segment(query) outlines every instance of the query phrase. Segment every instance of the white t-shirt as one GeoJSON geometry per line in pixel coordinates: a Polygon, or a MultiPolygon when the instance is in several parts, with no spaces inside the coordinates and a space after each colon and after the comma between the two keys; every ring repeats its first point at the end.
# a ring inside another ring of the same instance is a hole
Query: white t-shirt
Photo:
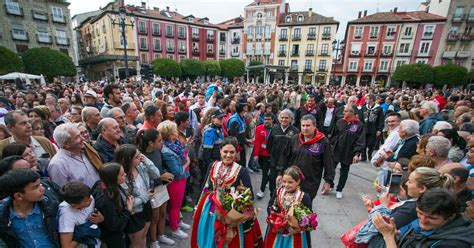
{"type": "MultiPolygon", "coordinates": [[[[89,206],[81,210],[76,209],[71,207],[70,204],[64,201],[60,203],[58,211],[58,229],[59,233],[74,233],[74,227],[85,223],[89,218],[94,211],[95,201],[91,195],[91,202],[89,206]]],[[[97,243],[96,248],[100,248],[100,240],[97,239],[97,243]]],[[[87,246],[81,244],[77,247],[83,248],[81,247],[87,248],[87,246]]]]}

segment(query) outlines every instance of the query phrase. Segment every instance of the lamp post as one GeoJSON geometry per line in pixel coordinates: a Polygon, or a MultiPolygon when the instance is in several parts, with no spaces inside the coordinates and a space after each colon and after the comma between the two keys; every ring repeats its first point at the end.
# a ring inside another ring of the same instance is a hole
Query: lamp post
{"type": "Polygon", "coordinates": [[[113,6],[111,11],[108,15],[112,22],[112,25],[118,25],[121,33],[121,40],[123,44],[124,53],[125,73],[125,78],[128,79],[129,75],[128,61],[127,46],[126,31],[126,27],[129,26],[133,29],[134,25],[134,17],[133,13],[127,13],[127,11],[124,5],[124,0],[122,0],[121,5],[118,12],[116,11],[115,10],[113,6]],[[127,14],[130,18],[130,23],[127,23],[127,14]]]}
{"type": "Polygon", "coordinates": [[[343,40],[339,40],[335,39],[332,43],[333,52],[334,51],[336,51],[335,58],[333,61],[334,61],[332,71],[331,81],[334,83],[336,80],[335,69],[337,62],[339,54],[340,53],[338,52],[343,50],[345,45],[345,41],[343,40]]]}

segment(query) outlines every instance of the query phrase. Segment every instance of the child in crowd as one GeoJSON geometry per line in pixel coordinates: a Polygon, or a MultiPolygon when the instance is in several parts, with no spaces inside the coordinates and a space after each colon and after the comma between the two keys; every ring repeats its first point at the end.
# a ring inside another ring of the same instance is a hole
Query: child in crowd
{"type": "Polygon", "coordinates": [[[90,247],[100,248],[100,230],[96,224],[103,222],[104,218],[100,212],[95,209],[95,203],[94,199],[90,194],[90,188],[86,185],[80,182],[71,181],[65,184],[60,190],[60,194],[64,201],[59,205],[58,218],[61,247],[79,247],[83,248],[90,247]]]}

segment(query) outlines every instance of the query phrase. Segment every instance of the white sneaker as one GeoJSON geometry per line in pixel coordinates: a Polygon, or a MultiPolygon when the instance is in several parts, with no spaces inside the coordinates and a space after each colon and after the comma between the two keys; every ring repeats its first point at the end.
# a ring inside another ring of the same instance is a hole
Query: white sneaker
{"type": "Polygon", "coordinates": [[[180,221],[179,226],[179,227],[184,230],[188,230],[192,227],[190,225],[185,223],[182,221],[180,221]]]}
{"type": "Polygon", "coordinates": [[[149,247],[152,248],[160,248],[159,241],[155,241],[151,243],[150,243],[149,247]]]}
{"type": "Polygon", "coordinates": [[[342,199],[343,197],[342,192],[338,191],[336,191],[336,198],[338,199],[342,199]]]}
{"type": "Polygon", "coordinates": [[[181,239],[185,239],[188,238],[188,234],[183,231],[179,228],[175,231],[172,231],[171,234],[171,236],[177,238],[181,239]]]}
{"type": "Polygon", "coordinates": [[[168,245],[174,245],[176,242],[165,235],[160,235],[162,236],[158,236],[158,241],[161,243],[168,245]]]}
{"type": "Polygon", "coordinates": [[[256,195],[258,199],[262,199],[264,197],[264,193],[261,191],[259,191],[256,195]]]}

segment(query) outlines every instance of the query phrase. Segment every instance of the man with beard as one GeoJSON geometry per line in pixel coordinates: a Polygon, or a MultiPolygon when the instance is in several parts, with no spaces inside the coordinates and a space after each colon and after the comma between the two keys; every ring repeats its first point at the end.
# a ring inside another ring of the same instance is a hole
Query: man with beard
{"type": "Polygon", "coordinates": [[[109,110],[115,107],[121,107],[121,95],[120,88],[118,85],[114,84],[108,84],[108,85],[104,87],[104,97],[107,99],[106,102],[102,108],[100,114],[102,118],[106,117],[109,110]]]}
{"type": "Polygon", "coordinates": [[[320,118],[321,120],[321,112],[319,108],[316,104],[314,95],[309,95],[307,101],[305,102],[307,103],[302,106],[296,111],[295,124],[296,127],[299,127],[301,123],[301,121],[300,121],[302,117],[309,114],[313,116],[314,117],[316,121],[316,125],[320,126],[321,123],[320,118]]]}
{"type": "Polygon", "coordinates": [[[284,170],[288,167],[294,165],[298,166],[301,170],[305,179],[301,181],[300,185],[303,192],[309,194],[312,200],[316,197],[321,180],[323,177],[325,181],[322,192],[324,194],[330,191],[330,185],[332,185],[335,174],[333,155],[333,149],[328,139],[320,132],[316,129],[316,120],[313,115],[307,114],[301,120],[301,133],[292,137],[289,143],[286,147],[282,155],[277,168],[278,173],[277,182],[280,181],[284,170]]]}
{"type": "Polygon", "coordinates": [[[368,151],[368,159],[370,162],[377,140],[377,138],[381,137],[382,131],[384,127],[384,116],[382,108],[376,103],[376,95],[367,95],[366,98],[367,104],[362,106],[362,111],[364,114],[365,119],[364,122],[366,126],[366,147],[362,153],[362,161],[367,160],[367,149],[368,151]]]}

